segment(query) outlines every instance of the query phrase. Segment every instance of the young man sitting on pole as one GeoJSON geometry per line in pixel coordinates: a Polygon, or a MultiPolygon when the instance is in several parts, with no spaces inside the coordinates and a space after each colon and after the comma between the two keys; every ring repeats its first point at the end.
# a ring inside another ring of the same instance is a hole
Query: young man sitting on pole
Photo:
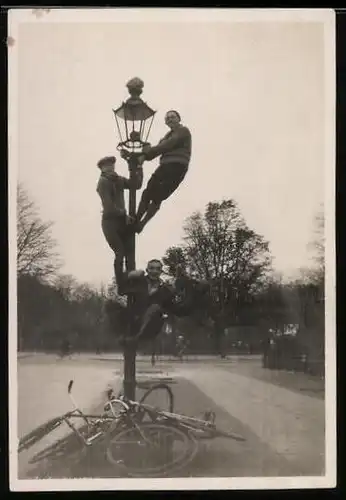
{"type": "Polygon", "coordinates": [[[204,307],[203,302],[209,290],[209,284],[189,279],[185,273],[183,281],[180,276],[174,285],[170,285],[161,279],[163,267],[160,259],[152,259],[147,264],[146,273],[142,270],[130,271],[124,278],[124,292],[132,294],[135,298],[133,308],[129,311],[124,304],[110,300],[105,306],[114,331],[123,331],[122,340],[132,342],[154,340],[160,332],[163,326],[166,314],[178,316],[188,316],[195,311],[204,307]],[[133,337],[126,337],[128,321],[135,321],[137,334],[133,337]]]}
{"type": "Polygon", "coordinates": [[[162,262],[158,259],[152,259],[147,263],[146,275],[143,270],[131,271],[127,277],[127,285],[123,285],[126,287],[135,295],[134,313],[138,327],[134,340],[148,340],[155,339],[160,332],[164,323],[165,314],[171,314],[177,316],[188,316],[200,305],[199,301],[203,298],[209,289],[209,285],[195,280],[187,285],[188,279],[185,275],[184,286],[182,286],[181,280],[178,288],[162,281],[161,276],[163,269],[162,262]]]}

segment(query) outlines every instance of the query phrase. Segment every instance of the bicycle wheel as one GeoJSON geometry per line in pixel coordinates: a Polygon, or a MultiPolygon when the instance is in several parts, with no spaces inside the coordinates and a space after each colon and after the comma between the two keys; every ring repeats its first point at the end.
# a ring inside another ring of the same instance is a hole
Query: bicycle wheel
{"type": "Polygon", "coordinates": [[[29,433],[19,440],[18,452],[21,452],[31,447],[47,435],[58,427],[59,427],[62,422],[61,417],[57,417],[46,422],[29,433]]]}
{"type": "Polygon", "coordinates": [[[167,384],[163,383],[159,383],[153,385],[146,391],[142,397],[139,402],[141,404],[145,403],[145,400],[155,391],[161,391],[163,390],[167,392],[169,400],[168,409],[169,412],[173,413],[174,409],[174,396],[173,392],[169,386],[167,384]]]}
{"type": "Polygon", "coordinates": [[[198,450],[198,444],[194,437],[188,433],[176,427],[162,424],[148,423],[143,423],[140,426],[126,429],[121,431],[112,437],[107,446],[106,455],[109,462],[117,467],[120,472],[131,477],[161,477],[173,472],[184,467],[193,460],[198,450]]]}

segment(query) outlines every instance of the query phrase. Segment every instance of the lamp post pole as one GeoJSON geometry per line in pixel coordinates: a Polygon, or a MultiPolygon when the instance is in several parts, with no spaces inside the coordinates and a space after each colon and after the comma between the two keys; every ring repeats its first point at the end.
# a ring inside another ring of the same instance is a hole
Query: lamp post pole
{"type": "MultiPolygon", "coordinates": [[[[124,389],[124,394],[126,398],[133,400],[135,399],[136,384],[136,347],[134,343],[130,341],[131,342],[125,342],[124,349],[124,379],[123,383],[124,389]]],[[[136,153],[132,153],[126,162],[128,162],[130,182],[129,199],[129,213],[130,217],[135,217],[136,213],[136,189],[135,184],[136,170],[138,167],[138,156],[136,153]]],[[[136,250],[135,240],[136,236],[133,230],[128,236],[129,240],[128,244],[127,267],[127,272],[135,270],[136,266],[135,252],[136,250]]],[[[129,321],[127,334],[129,338],[133,337],[136,333],[134,329],[134,321],[132,311],[135,299],[133,294],[129,294],[127,304],[129,321]]]]}
{"type": "MultiPolygon", "coordinates": [[[[113,110],[115,117],[120,140],[117,148],[126,154],[122,155],[128,163],[130,185],[129,196],[129,208],[128,212],[129,216],[134,218],[136,215],[136,193],[138,186],[136,181],[139,164],[139,158],[143,150],[143,146],[150,145],[147,141],[153,120],[156,112],[147,105],[140,97],[144,84],[142,80],[136,77],[127,82],[127,86],[130,96],[118,109],[113,110]],[[120,123],[124,124],[124,138],[121,130],[120,123]]],[[[135,294],[130,292],[127,301],[128,322],[124,345],[124,379],[123,383],[125,398],[135,400],[136,378],[136,346],[133,340],[136,334],[134,315],[135,301],[135,294]]],[[[136,269],[135,249],[136,236],[134,231],[130,231],[127,236],[128,240],[126,260],[127,273],[136,269]]]]}

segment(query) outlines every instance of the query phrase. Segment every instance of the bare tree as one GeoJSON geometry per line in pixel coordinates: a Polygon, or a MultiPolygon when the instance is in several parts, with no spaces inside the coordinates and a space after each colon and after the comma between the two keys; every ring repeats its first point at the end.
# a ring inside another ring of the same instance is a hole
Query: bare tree
{"type": "Polygon", "coordinates": [[[314,258],[317,270],[320,274],[320,277],[324,276],[325,268],[325,223],[323,207],[321,207],[320,211],[316,214],[314,224],[314,237],[311,245],[314,250],[314,258]]]}
{"type": "Polygon", "coordinates": [[[308,245],[308,249],[311,253],[313,264],[308,267],[302,268],[300,270],[300,283],[310,283],[324,287],[325,263],[325,222],[323,204],[314,217],[314,226],[312,239],[308,245]]]}
{"type": "Polygon", "coordinates": [[[46,222],[42,221],[38,214],[38,210],[35,204],[30,198],[26,191],[20,183],[17,188],[17,276],[26,275],[28,274],[40,277],[48,277],[53,275],[61,265],[56,250],[57,245],[51,234],[52,222],[46,222]]]}

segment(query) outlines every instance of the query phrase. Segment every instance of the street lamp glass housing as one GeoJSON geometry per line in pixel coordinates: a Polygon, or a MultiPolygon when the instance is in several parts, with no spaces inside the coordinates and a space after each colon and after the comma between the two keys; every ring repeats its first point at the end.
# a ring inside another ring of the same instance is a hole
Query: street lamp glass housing
{"type": "Polygon", "coordinates": [[[115,118],[120,141],[118,145],[118,149],[127,149],[133,152],[141,152],[143,147],[149,144],[147,141],[156,111],[150,108],[140,97],[144,83],[139,79],[132,79],[127,85],[129,92],[131,95],[120,107],[113,111],[115,118]]]}

